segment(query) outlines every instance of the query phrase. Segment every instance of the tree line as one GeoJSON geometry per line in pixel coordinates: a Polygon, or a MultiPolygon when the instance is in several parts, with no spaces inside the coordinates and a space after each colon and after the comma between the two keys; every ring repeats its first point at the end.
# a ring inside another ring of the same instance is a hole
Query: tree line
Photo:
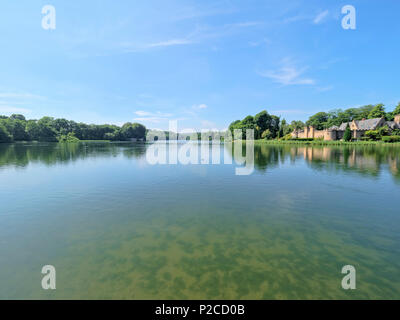
{"type": "Polygon", "coordinates": [[[400,114],[400,102],[392,112],[386,112],[384,104],[368,105],[357,108],[351,108],[344,110],[339,109],[328,112],[319,112],[311,116],[306,123],[306,125],[315,127],[316,129],[320,130],[332,127],[333,126],[339,126],[343,123],[347,123],[354,120],[358,120],[380,118],[384,117],[388,121],[393,121],[395,115],[400,114]]]}
{"type": "Polygon", "coordinates": [[[249,115],[242,120],[236,120],[230,124],[229,129],[233,134],[234,130],[241,129],[243,132],[244,137],[245,135],[246,129],[254,129],[254,139],[278,139],[283,137],[291,133],[295,129],[299,129],[304,127],[306,125],[301,121],[293,121],[289,124],[286,120],[274,115],[270,115],[266,110],[261,111],[261,112],[254,116],[249,115]]]}
{"type": "Polygon", "coordinates": [[[123,141],[134,139],[145,139],[146,131],[146,127],[138,123],[125,123],[122,127],[107,124],[101,125],[78,123],[74,121],[63,119],[55,119],[51,117],[44,117],[38,120],[28,120],[22,115],[18,114],[14,114],[9,117],[5,116],[0,116],[0,142],[27,141],[62,142],[66,141],[70,142],[82,140],[100,140],[123,141]]]}
{"type": "Polygon", "coordinates": [[[244,136],[246,129],[254,129],[254,139],[271,139],[290,138],[290,134],[296,129],[301,129],[306,126],[312,126],[319,130],[321,130],[335,126],[339,126],[343,123],[347,123],[356,120],[379,118],[383,117],[388,121],[392,121],[395,115],[400,114],[400,102],[392,112],[386,112],[384,104],[369,105],[358,107],[359,108],[338,109],[327,112],[319,112],[311,116],[305,123],[301,121],[295,120],[289,124],[286,120],[274,115],[271,115],[265,110],[254,116],[249,115],[242,120],[236,120],[230,124],[229,129],[232,133],[236,129],[241,129],[244,136]]]}

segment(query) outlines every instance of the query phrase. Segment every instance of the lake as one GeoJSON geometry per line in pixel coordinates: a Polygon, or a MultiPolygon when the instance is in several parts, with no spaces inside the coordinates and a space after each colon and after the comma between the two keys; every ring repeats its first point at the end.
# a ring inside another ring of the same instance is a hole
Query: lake
{"type": "MultiPolygon", "coordinates": [[[[70,144],[40,143],[24,144],[0,144],[0,299],[312,299],[400,299],[400,149],[395,147],[356,146],[342,147],[310,147],[298,145],[278,145],[256,144],[254,152],[255,169],[251,175],[235,176],[236,164],[204,165],[150,165],[146,159],[147,144],[133,143],[99,143],[70,144]],[[342,268],[345,264],[354,266],[357,274],[357,290],[342,290],[342,268]],[[57,290],[42,290],[43,265],[53,265],[56,269],[57,290]]],[[[221,157],[231,157],[232,153],[228,146],[221,145],[221,157]]]]}

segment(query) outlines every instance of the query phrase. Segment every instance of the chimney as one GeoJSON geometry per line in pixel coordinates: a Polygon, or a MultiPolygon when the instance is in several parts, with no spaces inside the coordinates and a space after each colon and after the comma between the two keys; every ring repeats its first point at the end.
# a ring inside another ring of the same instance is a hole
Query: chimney
{"type": "Polygon", "coordinates": [[[396,115],[394,119],[395,123],[396,123],[400,125],[400,114],[399,114],[397,115],[396,115]]]}

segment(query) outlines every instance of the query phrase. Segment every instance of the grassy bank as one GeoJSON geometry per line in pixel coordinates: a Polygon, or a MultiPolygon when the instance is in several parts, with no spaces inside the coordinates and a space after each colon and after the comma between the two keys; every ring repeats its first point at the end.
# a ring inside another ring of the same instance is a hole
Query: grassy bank
{"type": "Polygon", "coordinates": [[[387,143],[380,141],[356,141],[352,142],[338,141],[334,141],[314,140],[310,141],[296,140],[255,140],[255,144],[283,144],[306,145],[314,145],[319,146],[323,145],[332,146],[352,146],[356,145],[367,146],[371,145],[378,146],[395,146],[400,147],[400,143],[387,143]]]}

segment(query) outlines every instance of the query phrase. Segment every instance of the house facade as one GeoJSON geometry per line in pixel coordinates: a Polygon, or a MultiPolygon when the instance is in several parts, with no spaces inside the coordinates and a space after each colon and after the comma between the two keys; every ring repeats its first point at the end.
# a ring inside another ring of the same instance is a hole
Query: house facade
{"type": "Polygon", "coordinates": [[[383,118],[368,119],[358,120],[354,120],[348,123],[343,123],[339,126],[334,126],[330,128],[322,130],[317,130],[311,126],[307,126],[300,130],[294,130],[292,133],[292,138],[302,138],[323,139],[329,141],[339,140],[343,139],[344,133],[349,125],[352,133],[352,138],[357,140],[365,136],[365,133],[370,130],[375,130],[379,128],[384,126],[388,126],[389,130],[400,129],[400,114],[395,116],[394,121],[387,121],[383,118]]]}

